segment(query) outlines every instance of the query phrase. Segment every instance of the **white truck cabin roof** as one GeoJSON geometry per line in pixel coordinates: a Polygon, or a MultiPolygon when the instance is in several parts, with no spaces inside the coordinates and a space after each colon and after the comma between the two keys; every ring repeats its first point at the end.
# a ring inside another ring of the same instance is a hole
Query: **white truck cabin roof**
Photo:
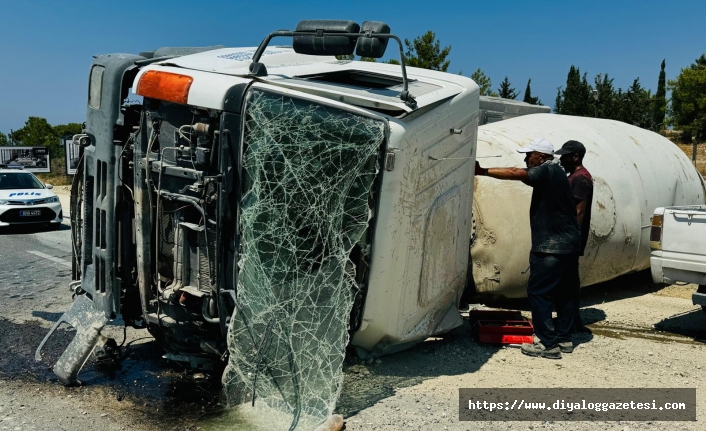
{"type": "Polygon", "coordinates": [[[398,96],[403,89],[401,66],[384,63],[340,60],[330,56],[314,56],[295,53],[291,47],[272,46],[267,48],[260,61],[267,67],[268,76],[253,77],[249,69],[256,47],[217,49],[160,61],[143,68],[135,79],[134,88],[137,88],[140,78],[149,70],[169,72],[190,76],[193,80],[188,99],[189,105],[213,109],[223,109],[226,91],[233,85],[254,80],[373,110],[397,117],[402,117],[411,112],[450,98],[460,93],[476,89],[477,85],[469,78],[444,72],[408,67],[409,92],[416,98],[417,108],[410,108],[398,96]]]}

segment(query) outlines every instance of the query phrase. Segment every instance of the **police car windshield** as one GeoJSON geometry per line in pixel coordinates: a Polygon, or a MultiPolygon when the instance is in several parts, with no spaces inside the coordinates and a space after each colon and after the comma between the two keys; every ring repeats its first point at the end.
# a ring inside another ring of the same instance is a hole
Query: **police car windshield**
{"type": "Polygon", "coordinates": [[[19,189],[41,189],[45,187],[35,176],[30,173],[14,172],[4,172],[0,174],[0,190],[19,189]]]}

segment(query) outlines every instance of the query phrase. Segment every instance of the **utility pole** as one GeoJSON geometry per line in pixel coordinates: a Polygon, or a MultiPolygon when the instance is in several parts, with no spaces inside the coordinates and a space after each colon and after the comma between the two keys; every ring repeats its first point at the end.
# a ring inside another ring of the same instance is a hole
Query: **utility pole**
{"type": "Polygon", "coordinates": [[[10,143],[13,147],[14,146],[13,131],[12,129],[11,129],[9,137],[10,137],[10,143]]]}

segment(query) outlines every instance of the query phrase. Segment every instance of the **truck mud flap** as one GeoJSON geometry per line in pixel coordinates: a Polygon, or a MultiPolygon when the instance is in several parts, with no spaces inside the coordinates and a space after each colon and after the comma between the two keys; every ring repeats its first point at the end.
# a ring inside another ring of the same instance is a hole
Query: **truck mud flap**
{"type": "Polygon", "coordinates": [[[108,321],[103,312],[96,309],[92,301],[85,295],[78,295],[70,307],[62,316],[44,338],[38,347],[35,354],[35,361],[41,361],[41,350],[47,341],[61,324],[65,323],[76,329],[76,334],[71,342],[54,366],[53,371],[64,384],[71,385],[79,383],[77,375],[87,360],[100,338],[101,332],[108,321]]]}

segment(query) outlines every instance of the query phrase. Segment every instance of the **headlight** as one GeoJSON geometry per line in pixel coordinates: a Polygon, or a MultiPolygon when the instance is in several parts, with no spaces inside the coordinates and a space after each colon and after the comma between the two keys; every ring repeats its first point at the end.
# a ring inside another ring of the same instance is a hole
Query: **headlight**
{"type": "Polygon", "coordinates": [[[59,201],[59,198],[56,196],[52,196],[54,197],[50,197],[45,200],[45,203],[54,203],[59,201]]]}

